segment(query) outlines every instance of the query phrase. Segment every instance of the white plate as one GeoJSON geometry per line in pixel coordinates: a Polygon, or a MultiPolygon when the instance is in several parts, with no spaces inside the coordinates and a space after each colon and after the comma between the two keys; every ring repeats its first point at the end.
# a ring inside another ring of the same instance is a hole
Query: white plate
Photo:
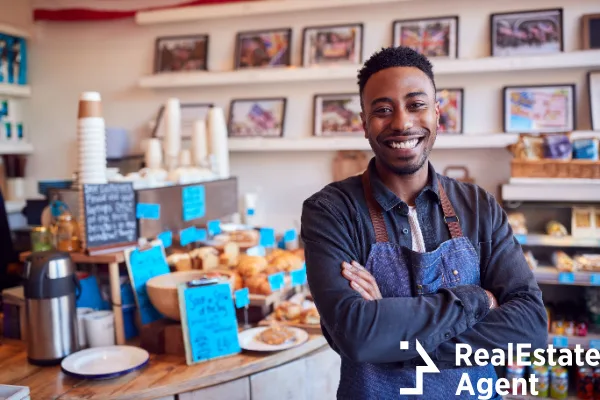
{"type": "Polygon", "coordinates": [[[61,369],[68,375],[81,379],[108,379],[118,377],[139,369],[143,367],[148,363],[149,357],[149,353],[145,350],[137,347],[129,346],[108,346],[106,347],[99,347],[82,350],[72,354],[63,359],[61,363],[61,369]]]}
{"type": "Polygon", "coordinates": [[[245,350],[266,352],[267,351],[278,351],[288,349],[302,344],[308,340],[309,334],[304,330],[293,327],[285,327],[294,332],[296,340],[292,342],[276,346],[264,343],[256,339],[256,336],[269,327],[256,327],[240,332],[238,336],[240,347],[245,350]]]}

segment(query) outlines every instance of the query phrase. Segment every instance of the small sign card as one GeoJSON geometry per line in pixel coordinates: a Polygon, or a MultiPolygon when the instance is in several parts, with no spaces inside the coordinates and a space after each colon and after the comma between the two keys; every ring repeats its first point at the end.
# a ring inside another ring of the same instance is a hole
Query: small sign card
{"type": "Polygon", "coordinates": [[[196,286],[191,286],[187,284],[183,284],[178,287],[179,300],[184,343],[186,351],[186,361],[188,365],[236,354],[241,352],[238,337],[238,327],[234,304],[229,283],[215,283],[196,286]]]}
{"type": "Polygon", "coordinates": [[[154,308],[148,296],[146,289],[146,285],[147,281],[156,276],[166,274],[170,272],[161,240],[156,240],[151,243],[149,249],[130,248],[124,252],[130,280],[140,315],[142,325],[150,323],[164,317],[154,308]]]}
{"type": "Polygon", "coordinates": [[[201,185],[195,186],[187,186],[182,188],[183,221],[189,221],[204,217],[206,213],[206,208],[205,187],[201,185]]]}

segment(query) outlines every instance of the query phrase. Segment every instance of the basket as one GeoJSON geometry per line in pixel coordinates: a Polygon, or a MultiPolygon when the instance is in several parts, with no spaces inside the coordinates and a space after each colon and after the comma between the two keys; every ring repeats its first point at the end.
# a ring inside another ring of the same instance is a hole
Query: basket
{"type": "Polygon", "coordinates": [[[511,177],[518,178],[573,178],[600,179],[600,162],[587,160],[525,160],[513,159],[511,162],[511,177]]]}

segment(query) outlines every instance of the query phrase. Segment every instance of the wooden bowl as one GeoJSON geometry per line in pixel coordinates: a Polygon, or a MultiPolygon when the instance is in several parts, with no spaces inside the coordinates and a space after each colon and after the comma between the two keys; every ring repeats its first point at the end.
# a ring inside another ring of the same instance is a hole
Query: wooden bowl
{"type": "Polygon", "coordinates": [[[223,276],[223,280],[229,282],[233,292],[234,286],[234,275],[232,271],[214,270],[210,271],[196,270],[178,271],[154,277],[147,281],[146,286],[147,293],[151,303],[160,313],[166,317],[176,321],[181,321],[178,294],[178,285],[184,283],[197,279],[201,279],[205,275],[215,273],[223,276]]]}

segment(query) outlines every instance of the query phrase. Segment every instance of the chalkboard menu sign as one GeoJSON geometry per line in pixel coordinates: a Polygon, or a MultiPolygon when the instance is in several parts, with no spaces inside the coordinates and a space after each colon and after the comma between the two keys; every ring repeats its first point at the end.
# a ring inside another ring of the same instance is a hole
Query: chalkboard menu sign
{"type": "Polygon", "coordinates": [[[107,249],[113,250],[117,247],[126,247],[137,242],[137,227],[135,194],[132,183],[109,183],[105,184],[83,184],[86,246],[90,254],[98,254],[107,249]]]}
{"type": "Polygon", "coordinates": [[[238,336],[238,325],[230,287],[228,283],[221,283],[202,286],[191,286],[187,284],[183,284],[178,287],[179,301],[186,357],[186,363],[190,365],[200,362],[236,354],[241,352],[238,336]]]}

